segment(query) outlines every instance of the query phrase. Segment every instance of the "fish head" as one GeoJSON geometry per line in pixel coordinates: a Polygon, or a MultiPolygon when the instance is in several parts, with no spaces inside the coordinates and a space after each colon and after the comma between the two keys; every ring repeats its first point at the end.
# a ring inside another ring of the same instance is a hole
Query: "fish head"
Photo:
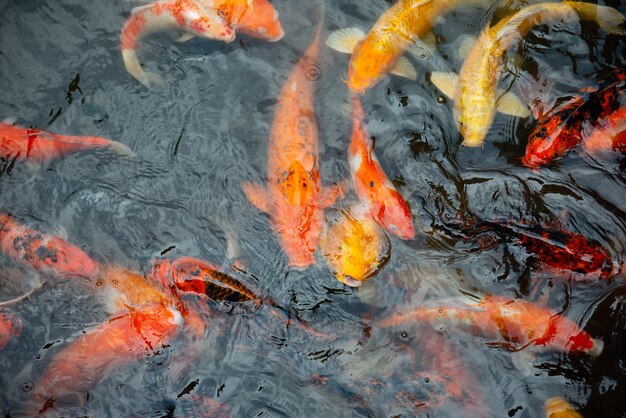
{"type": "Polygon", "coordinates": [[[208,39],[219,40],[229,43],[235,39],[236,33],[228,24],[226,20],[216,11],[202,4],[197,3],[198,8],[184,8],[181,12],[186,30],[199,37],[208,39]]]}
{"type": "Polygon", "coordinates": [[[548,132],[547,127],[539,127],[530,135],[526,149],[525,155],[522,159],[523,164],[529,167],[536,167],[547,164],[551,162],[565,154],[566,150],[559,145],[564,143],[558,137],[558,133],[554,132],[548,132]]]}
{"type": "Polygon", "coordinates": [[[278,12],[268,0],[251,0],[252,7],[247,10],[242,16],[236,26],[238,32],[254,38],[265,40],[271,42],[275,42],[283,38],[284,32],[280,21],[278,12]]]}
{"type": "Polygon", "coordinates": [[[367,214],[363,216],[356,215],[354,210],[348,211],[338,211],[329,217],[327,225],[320,239],[320,247],[324,257],[331,271],[340,282],[352,287],[359,287],[367,280],[375,276],[389,260],[391,247],[388,237],[378,224],[367,214]]]}
{"type": "Polygon", "coordinates": [[[386,188],[386,196],[383,202],[380,206],[377,217],[385,228],[390,232],[403,239],[414,239],[415,232],[411,213],[407,203],[399,192],[391,188],[386,188]]]}
{"type": "Polygon", "coordinates": [[[383,52],[381,53],[375,45],[362,41],[356,46],[349,64],[347,85],[351,91],[358,94],[362,94],[368,89],[376,84],[392,69],[395,64],[396,59],[383,52]]]}

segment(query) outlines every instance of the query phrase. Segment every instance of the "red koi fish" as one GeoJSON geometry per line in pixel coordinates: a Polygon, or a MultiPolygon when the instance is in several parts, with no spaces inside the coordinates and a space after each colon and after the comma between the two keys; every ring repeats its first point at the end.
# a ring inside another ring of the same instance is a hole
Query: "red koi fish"
{"type": "Polygon", "coordinates": [[[190,292],[200,295],[204,295],[213,300],[224,300],[234,302],[259,301],[260,299],[251,290],[234,278],[221,271],[219,267],[214,266],[205,261],[189,257],[182,257],[174,260],[157,260],[154,264],[153,269],[153,273],[161,277],[164,282],[173,284],[176,289],[181,292],[190,292]]]}
{"type": "Polygon", "coordinates": [[[22,327],[21,321],[15,314],[7,313],[0,313],[0,349],[4,348],[8,343],[12,337],[17,336],[21,333],[22,327]]]}
{"type": "Polygon", "coordinates": [[[498,296],[488,296],[478,302],[467,302],[453,301],[457,306],[437,305],[430,307],[422,306],[401,314],[393,315],[378,322],[378,326],[385,328],[417,322],[429,322],[436,326],[467,328],[484,338],[493,339],[503,339],[505,342],[495,342],[491,345],[503,346],[515,351],[531,346],[563,352],[581,352],[596,356],[602,352],[604,342],[594,339],[574,322],[552,310],[521,299],[514,300],[498,296]]]}
{"type": "Polygon", "coordinates": [[[223,41],[227,43],[232,42],[235,37],[235,32],[219,14],[215,9],[206,7],[205,2],[190,0],[158,0],[147,5],[138,7],[132,10],[131,15],[124,24],[121,35],[121,50],[124,63],[128,72],[139,81],[148,87],[153,84],[162,84],[162,78],[156,74],[147,72],[142,69],[136,51],[139,41],[150,34],[169,29],[180,29],[186,34],[180,40],[187,40],[194,36],[223,41]]]}
{"type": "Polygon", "coordinates": [[[585,136],[585,126],[597,127],[617,109],[626,105],[626,71],[617,70],[606,79],[597,91],[582,94],[559,106],[553,111],[544,116],[538,121],[537,126],[529,138],[525,156],[522,161],[526,166],[535,167],[549,163],[564,156],[568,152],[580,144],[585,136]]]}
{"type": "Polygon", "coordinates": [[[168,306],[159,304],[143,307],[112,319],[81,335],[51,358],[48,366],[39,380],[33,395],[33,401],[40,413],[55,406],[55,402],[74,393],[83,392],[120,367],[143,357],[154,356],[175,336],[182,323],[182,316],[178,311],[168,306]]]}
{"type": "Polygon", "coordinates": [[[228,25],[235,29],[237,33],[243,34],[247,36],[273,42],[279,41],[285,34],[279,19],[279,14],[268,0],[201,0],[199,1],[207,3],[207,7],[213,7],[217,10],[219,15],[224,17],[228,25]]]}
{"type": "Polygon", "coordinates": [[[367,131],[364,113],[358,98],[353,96],[353,129],[351,141],[348,150],[349,158],[349,164],[355,190],[359,198],[368,208],[373,218],[383,226],[386,230],[403,239],[412,239],[415,235],[413,223],[410,210],[406,202],[387,177],[374,153],[374,145],[367,131]]]}
{"type": "Polygon", "coordinates": [[[546,230],[538,226],[521,226],[491,222],[484,222],[490,229],[499,231],[503,235],[511,236],[530,253],[535,255],[541,264],[558,271],[574,272],[584,274],[586,278],[591,275],[599,275],[600,278],[609,279],[615,276],[617,268],[610,255],[599,243],[588,239],[583,235],[569,231],[557,230],[546,230]]]}
{"type": "Polygon", "coordinates": [[[314,94],[315,82],[318,76],[312,76],[312,70],[317,70],[317,58],[319,51],[319,40],[322,27],[320,22],[314,41],[305,53],[298,61],[280,92],[270,135],[268,158],[268,188],[246,183],[242,187],[252,205],[269,214],[273,228],[279,236],[283,248],[289,259],[289,265],[293,267],[306,267],[315,262],[315,254],[324,220],[323,210],[329,206],[343,193],[338,185],[323,192],[322,188],[318,158],[318,132],[317,121],[314,105],[314,94]]]}
{"type": "Polygon", "coordinates": [[[101,267],[81,249],[57,237],[45,234],[21,224],[14,220],[10,215],[0,213],[0,252],[14,260],[41,272],[47,273],[67,278],[93,278],[97,276],[101,267]]]}
{"type": "Polygon", "coordinates": [[[622,106],[605,119],[583,139],[582,146],[585,151],[592,155],[598,155],[616,151],[626,155],[626,106],[622,106]]]}
{"type": "Polygon", "coordinates": [[[57,159],[62,156],[79,152],[88,149],[108,149],[123,155],[133,155],[132,151],[126,146],[118,142],[104,138],[88,136],[71,136],[55,134],[41,130],[21,127],[6,123],[0,121],[0,157],[9,160],[25,160],[42,163],[57,159]]]}

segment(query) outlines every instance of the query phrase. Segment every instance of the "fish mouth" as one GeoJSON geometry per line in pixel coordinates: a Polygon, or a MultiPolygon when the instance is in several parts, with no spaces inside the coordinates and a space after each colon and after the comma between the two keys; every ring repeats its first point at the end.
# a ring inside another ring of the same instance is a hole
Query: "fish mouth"
{"type": "Polygon", "coordinates": [[[364,283],[361,281],[356,280],[349,276],[340,276],[342,277],[338,277],[338,280],[344,284],[351,287],[359,287],[364,283]]]}
{"type": "Polygon", "coordinates": [[[536,168],[546,162],[541,159],[536,157],[531,157],[523,156],[521,159],[522,164],[527,167],[532,168],[536,168]]]}

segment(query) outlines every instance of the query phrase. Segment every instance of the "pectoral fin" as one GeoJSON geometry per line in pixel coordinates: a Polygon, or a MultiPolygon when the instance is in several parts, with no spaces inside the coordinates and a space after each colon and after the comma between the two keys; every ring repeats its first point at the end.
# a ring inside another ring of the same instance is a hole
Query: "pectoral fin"
{"type": "Polygon", "coordinates": [[[153,8],[155,5],[155,3],[151,3],[146,5],[134,7],[131,11],[131,16],[133,16],[146,10],[153,8]]]}
{"type": "Polygon", "coordinates": [[[511,353],[511,360],[514,365],[522,375],[522,376],[527,377],[531,375],[534,364],[535,358],[535,353],[527,349],[517,351],[511,353]]]}
{"type": "Polygon", "coordinates": [[[507,92],[500,97],[497,104],[497,110],[502,113],[523,118],[529,117],[531,113],[527,105],[515,94],[511,92],[507,92]]]}
{"type": "Polygon", "coordinates": [[[417,73],[415,69],[409,60],[405,56],[400,56],[394,68],[389,72],[392,74],[407,78],[414,81],[417,77],[417,73]]]}
{"type": "Polygon", "coordinates": [[[243,183],[242,188],[248,199],[251,204],[260,210],[264,212],[268,213],[270,209],[270,203],[268,197],[268,193],[266,188],[262,186],[256,185],[249,183],[243,183]]]}
{"type": "Polygon", "coordinates": [[[365,38],[365,33],[361,30],[357,28],[347,28],[335,31],[329,35],[326,41],[327,46],[339,52],[351,54],[359,42],[365,38]]]}
{"type": "Polygon", "coordinates": [[[176,40],[177,43],[184,43],[194,38],[195,36],[194,34],[190,33],[185,33],[177,39],[176,40]]]}
{"type": "Polygon", "coordinates": [[[1,122],[5,124],[11,125],[15,125],[17,121],[17,118],[15,117],[8,117],[10,118],[6,118],[0,121],[1,122]]]}
{"type": "Polygon", "coordinates": [[[431,75],[431,82],[445,95],[449,98],[454,99],[456,96],[458,89],[459,81],[459,77],[457,74],[453,73],[433,72],[431,75]]]}
{"type": "Polygon", "coordinates": [[[476,43],[477,38],[471,35],[463,35],[458,38],[459,43],[458,50],[459,57],[463,60],[467,58],[474,47],[476,43]]]}

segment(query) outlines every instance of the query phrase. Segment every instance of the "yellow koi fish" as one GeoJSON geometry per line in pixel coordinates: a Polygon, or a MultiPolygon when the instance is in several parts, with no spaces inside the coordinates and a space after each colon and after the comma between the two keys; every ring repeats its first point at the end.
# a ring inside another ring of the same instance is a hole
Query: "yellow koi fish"
{"type": "Polygon", "coordinates": [[[463,145],[474,147],[482,145],[497,111],[507,114],[524,118],[530,115],[529,109],[514,93],[498,91],[497,86],[503,63],[503,55],[505,51],[529,32],[535,26],[548,23],[557,19],[570,19],[595,20],[601,28],[610,33],[618,33],[622,31],[620,27],[624,22],[624,16],[616,9],[591,3],[567,1],[562,3],[539,3],[526,7],[514,14],[503,19],[492,27],[483,30],[466,59],[459,74],[432,72],[431,80],[441,91],[455,102],[454,107],[455,118],[464,139],[463,145]]]}
{"type": "Polygon", "coordinates": [[[417,72],[407,58],[402,56],[407,49],[411,47],[418,38],[424,38],[427,43],[433,43],[434,39],[428,39],[433,21],[458,6],[467,5],[490,5],[492,0],[400,0],[379,18],[367,35],[361,30],[357,28],[348,28],[333,32],[327,39],[326,44],[337,51],[352,54],[349,65],[347,83],[351,91],[361,94],[367,89],[378,83],[386,74],[390,73],[413,80],[417,78],[417,72]]]}
{"type": "Polygon", "coordinates": [[[546,418],[583,418],[581,414],[571,405],[564,399],[560,397],[554,397],[547,400],[544,405],[545,413],[546,418]]]}

